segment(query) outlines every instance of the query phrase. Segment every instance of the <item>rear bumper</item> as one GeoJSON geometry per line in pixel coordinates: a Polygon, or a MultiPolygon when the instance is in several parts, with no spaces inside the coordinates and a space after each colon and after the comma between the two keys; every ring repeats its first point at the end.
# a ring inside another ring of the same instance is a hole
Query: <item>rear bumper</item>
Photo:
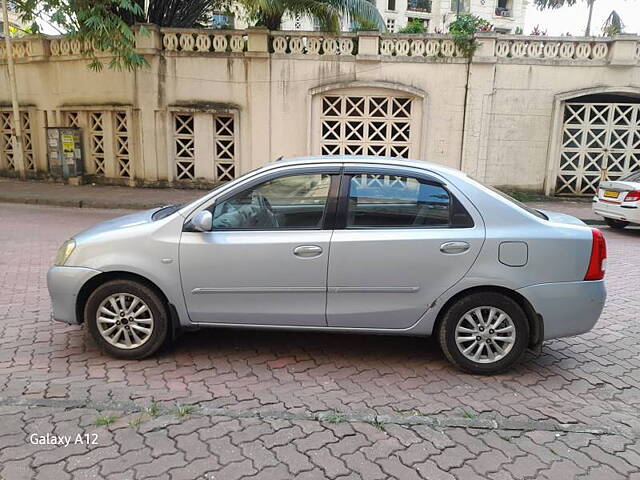
{"type": "Polygon", "coordinates": [[[74,324],[80,323],[76,317],[76,303],[78,294],[83,285],[90,279],[101,272],[97,270],[81,267],[54,266],[50,268],[47,274],[47,283],[52,305],[52,315],[54,320],[67,323],[74,324]]]}
{"type": "Polygon", "coordinates": [[[600,281],[590,281],[550,283],[535,285],[519,289],[519,293],[529,300],[536,312],[542,316],[544,325],[544,340],[582,334],[592,329],[595,325],[600,316],[606,300],[606,291],[604,280],[600,281]]]}
{"type": "Polygon", "coordinates": [[[617,220],[627,221],[636,224],[640,224],[640,205],[636,202],[632,202],[623,206],[620,204],[606,202],[599,200],[601,199],[594,198],[593,205],[593,212],[596,214],[606,218],[611,218],[617,220]]]}

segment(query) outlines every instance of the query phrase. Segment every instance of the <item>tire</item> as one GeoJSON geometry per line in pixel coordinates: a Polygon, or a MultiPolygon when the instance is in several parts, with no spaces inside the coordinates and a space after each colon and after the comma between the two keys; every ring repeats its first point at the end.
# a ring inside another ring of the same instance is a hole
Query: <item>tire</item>
{"type": "Polygon", "coordinates": [[[610,218],[604,217],[605,223],[610,227],[614,229],[624,229],[628,224],[629,226],[629,222],[610,218]]]}
{"type": "Polygon", "coordinates": [[[124,279],[117,279],[106,282],[95,289],[88,298],[84,311],[84,320],[94,340],[102,350],[114,357],[124,359],[141,359],[150,356],[159,349],[168,337],[169,327],[169,313],[162,298],[153,290],[145,285],[135,281],[124,279]],[[131,312],[126,314],[127,310],[120,307],[124,298],[125,308],[131,307],[131,312]],[[97,320],[99,308],[101,313],[102,321],[97,320]],[[112,332],[106,333],[110,327],[115,327],[112,332]],[[127,346],[127,337],[131,346],[127,346]],[[115,304],[110,301],[115,298],[115,304]],[[123,331],[118,335],[118,329],[123,331]],[[114,342],[115,335],[119,336],[114,342]],[[140,307],[147,306],[146,310],[140,307]],[[139,301],[134,305],[135,299],[139,301]],[[110,314],[115,311],[115,315],[110,314]]]}
{"type": "Polygon", "coordinates": [[[523,357],[529,342],[529,325],[525,312],[512,298],[500,293],[488,291],[472,293],[459,299],[447,309],[441,321],[438,333],[439,344],[448,360],[458,368],[469,373],[487,375],[499,373],[511,367],[523,357]],[[506,314],[494,329],[488,328],[498,320],[501,313],[506,314]],[[468,357],[482,349],[477,361],[468,357]],[[461,327],[457,337],[466,339],[459,344],[456,340],[456,330],[461,327]],[[487,322],[482,324],[477,317],[477,311],[487,322]],[[470,333],[473,329],[471,320],[476,321],[475,333],[470,333]],[[493,353],[493,361],[490,357],[489,347],[493,353]],[[462,350],[467,350],[471,348],[465,356],[462,350]],[[510,338],[511,342],[501,340],[510,338]],[[490,320],[491,309],[494,309],[490,320]],[[504,354],[500,354],[500,349],[504,354]]]}

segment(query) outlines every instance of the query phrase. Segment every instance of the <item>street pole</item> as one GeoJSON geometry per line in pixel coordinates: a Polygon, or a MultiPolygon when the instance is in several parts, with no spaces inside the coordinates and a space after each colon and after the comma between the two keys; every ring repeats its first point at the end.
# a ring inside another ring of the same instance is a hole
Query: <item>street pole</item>
{"type": "Polygon", "coordinates": [[[10,92],[11,96],[13,115],[13,145],[14,163],[19,172],[20,178],[23,179],[26,177],[26,173],[23,144],[23,140],[21,120],[18,101],[14,59],[12,45],[10,37],[7,0],[2,0],[4,34],[5,38],[7,62],[9,75],[10,92]]]}

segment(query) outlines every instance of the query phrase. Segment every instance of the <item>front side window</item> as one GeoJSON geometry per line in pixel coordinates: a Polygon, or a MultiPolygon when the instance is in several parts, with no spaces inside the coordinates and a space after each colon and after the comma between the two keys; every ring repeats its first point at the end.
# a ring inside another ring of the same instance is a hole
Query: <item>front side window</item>
{"type": "Polygon", "coordinates": [[[408,227],[419,228],[443,226],[450,226],[452,199],[447,190],[440,185],[410,177],[374,174],[364,174],[351,177],[350,182],[347,218],[347,228],[370,227],[408,227]]]}
{"type": "Polygon", "coordinates": [[[287,229],[321,229],[331,181],[331,176],[327,174],[305,174],[281,177],[269,180],[256,186],[248,188],[228,199],[216,204],[213,211],[213,229],[233,229],[256,230],[287,229]]]}

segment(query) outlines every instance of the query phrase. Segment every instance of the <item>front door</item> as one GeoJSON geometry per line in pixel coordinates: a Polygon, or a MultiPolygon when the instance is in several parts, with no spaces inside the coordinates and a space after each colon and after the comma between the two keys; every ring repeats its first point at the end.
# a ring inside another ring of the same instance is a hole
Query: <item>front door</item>
{"type": "Polygon", "coordinates": [[[344,228],[336,228],[331,243],[328,278],[327,321],[330,327],[393,329],[406,329],[416,323],[433,301],[462,278],[474,263],[484,240],[484,227],[480,218],[475,221],[451,190],[436,181],[373,169],[366,172],[344,176],[341,202],[337,218],[344,228]]]}
{"type": "Polygon", "coordinates": [[[256,181],[253,185],[230,193],[210,207],[213,214],[213,229],[209,232],[183,232],[180,249],[180,262],[183,290],[190,318],[193,322],[262,325],[325,326],[326,281],[331,230],[324,228],[325,216],[333,174],[329,166],[321,171],[308,169],[294,173],[271,174],[269,178],[256,181]]]}

